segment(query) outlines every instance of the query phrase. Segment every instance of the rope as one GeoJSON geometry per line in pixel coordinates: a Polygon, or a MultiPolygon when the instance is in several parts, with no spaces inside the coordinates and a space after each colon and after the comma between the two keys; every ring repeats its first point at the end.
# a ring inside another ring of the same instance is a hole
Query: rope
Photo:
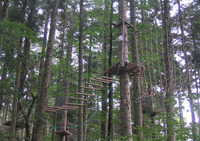
{"type": "MultiPolygon", "coordinates": [[[[66,127],[55,127],[55,126],[48,123],[48,121],[47,121],[37,114],[35,110],[30,106],[26,100],[21,94],[15,84],[11,76],[10,75],[5,59],[2,53],[1,48],[0,49],[0,53],[4,63],[6,69],[8,74],[8,78],[10,78],[11,82],[14,87],[14,88],[18,94],[19,94],[22,99],[22,100],[35,115],[47,125],[48,125],[53,129],[51,130],[59,129],[63,129],[66,127]]],[[[88,120],[81,124],[70,127],[67,127],[67,129],[76,128],[86,124],[87,123],[95,116],[100,109],[99,107],[89,119],[88,117],[88,120]]],[[[112,84],[109,90],[109,91],[106,96],[102,103],[103,104],[105,103],[108,97],[111,90],[112,90],[113,84],[112,84]]],[[[121,60],[116,73],[115,77],[116,77],[119,71],[122,60],[121,60]]]]}

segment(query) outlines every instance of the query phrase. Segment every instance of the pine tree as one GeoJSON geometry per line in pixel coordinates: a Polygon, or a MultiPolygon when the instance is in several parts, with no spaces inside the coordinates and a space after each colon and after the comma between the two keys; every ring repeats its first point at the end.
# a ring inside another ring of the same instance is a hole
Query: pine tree
{"type": "Polygon", "coordinates": [[[51,66],[52,62],[52,57],[54,42],[56,26],[56,16],[57,18],[59,0],[54,0],[54,6],[51,17],[51,22],[49,38],[47,46],[46,58],[45,62],[43,75],[41,85],[41,89],[40,94],[38,98],[38,105],[36,109],[36,114],[37,112],[36,119],[37,119],[35,123],[34,124],[32,141],[39,141],[43,140],[43,135],[44,121],[42,121],[41,116],[43,119],[44,107],[46,106],[47,102],[47,95],[49,83],[51,66]],[[41,117],[38,117],[39,116],[41,117]]]}

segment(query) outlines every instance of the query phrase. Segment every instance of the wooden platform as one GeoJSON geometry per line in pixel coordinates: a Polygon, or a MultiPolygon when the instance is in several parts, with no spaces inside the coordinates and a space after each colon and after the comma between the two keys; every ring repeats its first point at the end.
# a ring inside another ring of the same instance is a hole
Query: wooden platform
{"type": "Polygon", "coordinates": [[[55,131],[56,134],[60,136],[65,135],[74,135],[67,130],[61,130],[59,131],[55,131]]]}
{"type": "Polygon", "coordinates": [[[120,63],[119,61],[105,71],[104,74],[105,75],[110,74],[110,75],[120,75],[121,72],[128,72],[131,79],[132,77],[133,79],[133,76],[141,73],[142,70],[143,72],[144,68],[138,65],[133,63],[127,62],[124,63],[124,67],[122,67],[120,66],[119,68],[120,63]],[[117,70],[118,72],[118,74],[117,74],[117,70]],[[118,70],[119,69],[119,72],[118,70]]]}

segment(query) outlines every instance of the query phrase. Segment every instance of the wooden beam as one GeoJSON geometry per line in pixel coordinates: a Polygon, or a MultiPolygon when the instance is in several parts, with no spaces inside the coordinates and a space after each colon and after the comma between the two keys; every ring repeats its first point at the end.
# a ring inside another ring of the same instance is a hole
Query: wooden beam
{"type": "Polygon", "coordinates": [[[58,109],[58,106],[46,106],[48,107],[44,107],[47,109],[58,109]]]}
{"type": "Polygon", "coordinates": [[[125,20],[121,17],[119,18],[131,27],[135,27],[133,25],[126,20],[125,20]]]}
{"type": "Polygon", "coordinates": [[[65,110],[76,110],[76,108],[72,108],[72,106],[70,107],[62,107],[54,106],[50,106],[48,107],[47,107],[43,110],[48,111],[52,111],[65,110]]]}
{"type": "Polygon", "coordinates": [[[101,85],[90,83],[86,82],[85,84],[95,86],[99,87],[103,87],[105,86],[101,85]]]}
{"type": "Polygon", "coordinates": [[[94,96],[96,95],[82,93],[75,92],[75,94],[80,95],[93,96],[94,96]]]}
{"type": "Polygon", "coordinates": [[[114,80],[115,81],[119,81],[119,79],[109,77],[103,76],[102,77],[102,78],[107,79],[114,80]]]}
{"type": "Polygon", "coordinates": [[[63,105],[65,106],[61,106],[65,108],[70,108],[79,109],[79,107],[73,106],[63,105]]]}
{"type": "Polygon", "coordinates": [[[71,108],[63,107],[59,107],[59,110],[76,110],[76,108],[71,108]]]}
{"type": "Polygon", "coordinates": [[[94,81],[104,83],[108,84],[111,83],[106,81],[95,79],[91,79],[89,80],[94,81]]]}
{"type": "Polygon", "coordinates": [[[87,87],[81,86],[79,87],[87,89],[95,90],[99,91],[99,89],[87,87]]]}
{"type": "Polygon", "coordinates": [[[69,96],[69,98],[82,101],[88,101],[88,99],[85,99],[74,97],[69,96]]]}
{"type": "Polygon", "coordinates": [[[66,103],[64,104],[69,105],[80,106],[84,106],[84,104],[71,103],[66,103]]]}
{"type": "Polygon", "coordinates": [[[110,83],[110,82],[114,82],[116,81],[106,79],[96,78],[96,80],[99,80],[104,81],[110,83]]]}

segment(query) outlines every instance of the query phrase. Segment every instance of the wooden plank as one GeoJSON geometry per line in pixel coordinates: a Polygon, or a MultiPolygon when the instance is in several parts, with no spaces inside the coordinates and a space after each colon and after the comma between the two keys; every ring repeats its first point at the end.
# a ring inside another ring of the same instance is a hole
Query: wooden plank
{"type": "Polygon", "coordinates": [[[92,81],[94,81],[104,83],[109,84],[110,82],[105,81],[101,80],[93,79],[89,79],[92,81]]]}
{"type": "Polygon", "coordinates": [[[104,81],[110,83],[110,82],[114,82],[116,81],[106,79],[96,78],[96,80],[99,80],[104,81]]]}
{"type": "Polygon", "coordinates": [[[59,107],[59,110],[76,110],[76,108],[69,108],[63,107],[59,107]]]}
{"type": "Polygon", "coordinates": [[[72,108],[77,109],[80,107],[73,106],[63,105],[65,106],[61,106],[67,108],[71,108],[74,109],[72,108]]]}
{"type": "Polygon", "coordinates": [[[76,110],[76,108],[62,107],[55,107],[57,108],[52,109],[54,108],[46,108],[43,110],[48,111],[52,111],[65,110],[76,110]]]}
{"type": "Polygon", "coordinates": [[[95,86],[99,87],[103,87],[105,86],[101,85],[90,83],[86,82],[85,84],[95,86]]]}
{"type": "Polygon", "coordinates": [[[99,89],[87,87],[81,86],[79,87],[87,89],[95,90],[99,91],[99,89]]]}
{"type": "Polygon", "coordinates": [[[135,27],[133,25],[126,20],[121,17],[119,18],[131,27],[135,27]]]}
{"type": "Polygon", "coordinates": [[[102,77],[102,78],[107,79],[114,80],[115,81],[119,81],[119,79],[109,77],[103,76],[102,77]]]}
{"type": "Polygon", "coordinates": [[[46,109],[59,109],[58,106],[48,106],[46,107],[44,108],[46,109]]]}
{"type": "Polygon", "coordinates": [[[81,93],[75,92],[75,94],[80,95],[92,96],[96,96],[91,94],[81,93]]]}
{"type": "Polygon", "coordinates": [[[88,99],[85,99],[74,97],[69,96],[69,98],[82,101],[88,101],[88,99]]]}
{"type": "Polygon", "coordinates": [[[71,103],[66,103],[64,104],[69,105],[80,106],[84,106],[84,104],[71,103]]]}

